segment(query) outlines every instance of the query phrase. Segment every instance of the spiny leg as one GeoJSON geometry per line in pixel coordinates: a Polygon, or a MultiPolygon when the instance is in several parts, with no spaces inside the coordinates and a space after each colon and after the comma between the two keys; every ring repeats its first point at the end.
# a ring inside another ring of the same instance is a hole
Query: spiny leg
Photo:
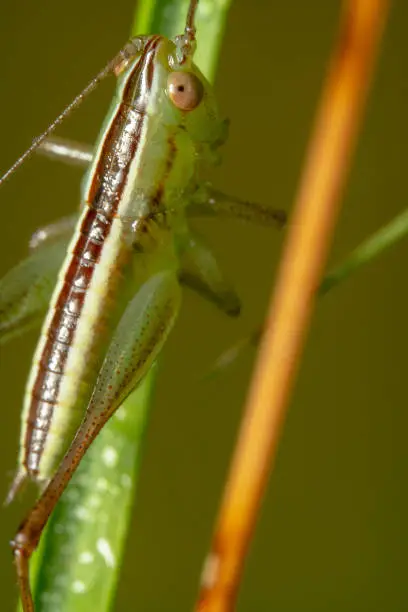
{"type": "Polygon", "coordinates": [[[91,162],[93,157],[93,150],[92,146],[63,138],[55,137],[49,137],[40,144],[37,150],[38,153],[51,159],[61,161],[68,164],[87,168],[91,162]]]}
{"type": "MultiPolygon", "coordinates": [[[[199,216],[220,216],[236,218],[269,226],[276,226],[280,227],[284,226],[287,220],[287,215],[285,211],[277,209],[273,209],[260,203],[250,202],[225,194],[213,188],[210,184],[207,183],[199,187],[186,210],[187,214],[192,217],[199,216]]],[[[239,341],[232,347],[220,356],[212,367],[207,375],[209,377],[221,371],[230,365],[247,346],[257,341],[253,339],[259,337],[260,333],[257,329],[255,333],[239,341]]]]}
{"type": "Polygon", "coordinates": [[[34,612],[34,606],[29,581],[29,560],[39,541],[42,532],[53,509],[87,450],[104,425],[129,394],[138,384],[156,359],[172,327],[178,311],[180,302],[180,287],[175,274],[171,272],[163,272],[155,275],[144,284],[128,306],[117,328],[101,369],[88,407],[83,421],[68,451],[54,476],[18,531],[12,545],[24,612],[34,612]]]}
{"type": "Polygon", "coordinates": [[[240,312],[241,306],[240,300],[234,289],[224,277],[222,272],[213,254],[200,237],[195,233],[191,231],[182,235],[178,241],[180,264],[181,265],[179,275],[180,281],[185,285],[199,293],[199,295],[213,303],[229,316],[238,316],[240,312]]]}
{"type": "Polygon", "coordinates": [[[220,216],[236,218],[269,226],[274,226],[281,227],[285,225],[287,219],[287,215],[285,211],[279,209],[275,209],[259,203],[246,201],[223,193],[215,189],[209,184],[204,184],[195,193],[186,211],[189,216],[220,216]]]}

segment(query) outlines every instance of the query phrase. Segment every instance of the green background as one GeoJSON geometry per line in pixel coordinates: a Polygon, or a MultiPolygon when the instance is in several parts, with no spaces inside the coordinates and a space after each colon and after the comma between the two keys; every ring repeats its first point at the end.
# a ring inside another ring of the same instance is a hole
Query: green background
{"type": "MultiPolygon", "coordinates": [[[[317,310],[273,476],[246,567],[238,611],[407,611],[408,471],[406,366],[408,350],[406,268],[408,245],[403,242],[322,300],[317,310]]],[[[253,354],[249,352],[231,371],[209,383],[200,379],[217,355],[261,321],[282,246],[282,236],[275,231],[224,220],[206,220],[195,224],[207,237],[243,299],[244,311],[239,321],[231,321],[187,291],[181,316],[163,355],[154,408],[149,427],[138,500],[118,594],[117,609],[167,612],[191,609],[251,371],[253,354]]],[[[216,87],[220,107],[231,120],[230,138],[224,150],[224,164],[213,173],[214,183],[221,189],[290,210],[306,144],[337,23],[340,2],[235,0],[229,16],[216,87]]],[[[133,0],[106,2],[71,0],[68,4],[47,0],[2,0],[0,27],[0,135],[0,168],[4,170],[127,39],[134,8],[133,0]]],[[[408,201],[406,156],[408,88],[408,4],[395,0],[385,37],[379,66],[330,261],[339,261],[359,242],[405,207],[408,201]]],[[[0,274],[26,255],[29,236],[39,226],[77,209],[80,172],[42,159],[32,159],[0,190],[0,274]]],[[[37,334],[32,333],[2,349],[0,357],[1,414],[0,433],[1,472],[0,495],[5,495],[15,467],[21,399],[37,334]]],[[[23,502],[1,511],[0,532],[0,566],[1,610],[14,610],[16,587],[8,542],[23,514],[23,502]]],[[[60,129],[58,133],[92,143],[106,110],[113,83],[107,83],[60,129]]]]}

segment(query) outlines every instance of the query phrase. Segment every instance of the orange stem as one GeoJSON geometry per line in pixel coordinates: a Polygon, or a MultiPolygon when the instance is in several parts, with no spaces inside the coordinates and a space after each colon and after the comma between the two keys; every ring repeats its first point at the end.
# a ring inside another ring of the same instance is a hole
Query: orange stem
{"type": "Polygon", "coordinates": [[[206,561],[196,612],[232,612],[245,558],[269,474],[272,468],[283,423],[313,309],[316,293],[324,268],[356,139],[376,54],[389,6],[388,0],[346,0],[340,29],[323,92],[307,154],[274,294],[272,298],[255,369],[247,400],[246,410],[234,455],[209,554],[206,561]]]}

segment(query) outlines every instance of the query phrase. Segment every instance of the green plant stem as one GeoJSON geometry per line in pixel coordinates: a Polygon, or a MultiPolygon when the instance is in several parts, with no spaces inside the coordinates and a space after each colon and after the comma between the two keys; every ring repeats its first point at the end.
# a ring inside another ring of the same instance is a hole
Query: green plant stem
{"type": "MultiPolygon", "coordinates": [[[[37,612],[105,612],[111,610],[118,581],[140,465],[143,436],[151,403],[156,368],[155,366],[102,431],[85,457],[53,513],[31,565],[31,581],[37,612]]],[[[198,43],[197,62],[210,81],[214,77],[229,0],[201,0],[197,16],[198,43]]],[[[140,4],[131,34],[158,33],[171,37],[183,32],[189,0],[146,0],[140,4]]]]}
{"type": "MultiPolygon", "coordinates": [[[[318,290],[318,295],[322,297],[346,280],[363,266],[373,261],[395,244],[408,235],[408,210],[404,210],[387,224],[382,227],[364,241],[341,263],[326,274],[318,290]]],[[[262,333],[262,326],[258,328],[232,345],[217,358],[205,375],[204,379],[210,379],[219,375],[236,362],[249,346],[258,346],[262,333]]]]}
{"type": "Polygon", "coordinates": [[[371,236],[363,242],[346,258],[344,262],[333,268],[324,278],[319,288],[319,295],[323,296],[329,291],[340,283],[345,280],[362,266],[374,260],[387,249],[392,246],[408,234],[408,210],[405,210],[386,225],[381,228],[371,236]]]}
{"type": "MultiPolygon", "coordinates": [[[[227,12],[232,0],[199,0],[196,23],[197,27],[197,49],[194,60],[210,82],[214,80],[225,24],[227,12]]],[[[171,38],[178,34],[182,33],[189,4],[189,0],[147,0],[140,5],[133,29],[133,33],[161,33],[171,38]]]]}

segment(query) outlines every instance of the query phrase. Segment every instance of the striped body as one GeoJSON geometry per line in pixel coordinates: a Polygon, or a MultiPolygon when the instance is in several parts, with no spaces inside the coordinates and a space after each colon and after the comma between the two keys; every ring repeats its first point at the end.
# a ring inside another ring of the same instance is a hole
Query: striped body
{"type": "Polygon", "coordinates": [[[172,106],[167,97],[164,80],[171,69],[169,58],[175,58],[175,44],[161,37],[153,36],[148,38],[143,51],[125,69],[120,78],[115,99],[100,136],[83,194],[84,209],[69,247],[40,337],[25,395],[18,480],[26,476],[43,483],[49,479],[70,443],[86,409],[112,334],[129,300],[149,275],[160,269],[177,269],[176,244],[177,233],[185,231],[184,208],[189,194],[195,186],[195,171],[198,151],[204,146],[201,142],[211,134],[207,129],[202,135],[191,129],[183,114],[172,106]]]}

